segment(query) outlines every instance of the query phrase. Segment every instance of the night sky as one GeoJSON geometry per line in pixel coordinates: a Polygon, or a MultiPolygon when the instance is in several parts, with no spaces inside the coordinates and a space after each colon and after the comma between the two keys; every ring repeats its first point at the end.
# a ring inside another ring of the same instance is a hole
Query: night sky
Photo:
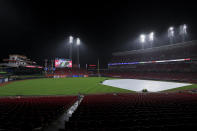
{"type": "Polygon", "coordinates": [[[9,54],[22,54],[37,62],[41,65],[43,65],[45,59],[53,59],[57,57],[68,58],[68,49],[66,45],[69,35],[80,38],[82,42],[80,49],[80,64],[96,64],[98,57],[103,68],[104,68],[111,57],[112,52],[128,50],[139,49],[139,45],[136,41],[141,33],[147,33],[154,31],[157,38],[161,43],[157,43],[155,46],[162,45],[162,42],[165,38],[168,27],[171,26],[178,28],[179,25],[184,24],[188,24],[188,33],[191,40],[196,39],[197,30],[196,11],[196,4],[188,1],[188,3],[179,1],[175,3],[171,1],[163,3],[159,1],[158,3],[156,2],[143,3],[143,1],[136,3],[131,0],[125,1],[122,0],[118,1],[98,1],[92,0],[92,2],[88,1],[75,1],[69,2],[66,0],[64,2],[52,1],[47,1],[13,0],[0,0],[0,60],[7,58],[9,54]]]}

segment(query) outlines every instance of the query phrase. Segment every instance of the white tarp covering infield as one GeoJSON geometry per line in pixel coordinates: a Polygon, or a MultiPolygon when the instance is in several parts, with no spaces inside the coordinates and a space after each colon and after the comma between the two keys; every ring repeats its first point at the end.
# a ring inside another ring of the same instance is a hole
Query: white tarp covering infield
{"type": "Polygon", "coordinates": [[[131,79],[115,79],[113,80],[107,80],[103,81],[103,83],[102,84],[115,87],[119,88],[126,89],[134,91],[142,91],[142,89],[146,89],[151,92],[156,92],[165,90],[169,89],[176,88],[184,86],[190,85],[192,84],[186,83],[170,82],[159,81],[147,80],[131,79]]]}

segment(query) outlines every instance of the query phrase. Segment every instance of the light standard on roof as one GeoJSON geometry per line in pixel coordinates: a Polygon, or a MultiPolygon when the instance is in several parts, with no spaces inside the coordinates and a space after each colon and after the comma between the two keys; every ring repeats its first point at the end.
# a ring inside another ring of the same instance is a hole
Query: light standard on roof
{"type": "Polygon", "coordinates": [[[140,43],[142,43],[142,49],[144,49],[144,45],[146,37],[144,34],[141,34],[140,37],[140,43]]]}
{"type": "Polygon", "coordinates": [[[79,56],[79,49],[81,42],[79,38],[76,39],[77,51],[77,64],[80,69],[79,56]]]}
{"type": "Polygon", "coordinates": [[[185,24],[180,26],[179,34],[181,35],[183,43],[185,40],[185,38],[187,34],[187,25],[185,24]]]}
{"type": "Polygon", "coordinates": [[[72,60],[72,50],[73,40],[74,40],[73,36],[69,36],[69,59],[72,60]]]}
{"type": "Polygon", "coordinates": [[[154,32],[151,32],[149,35],[149,39],[151,46],[152,47],[154,39],[154,32]]]}
{"type": "Polygon", "coordinates": [[[168,30],[168,38],[170,39],[170,43],[173,43],[174,35],[174,28],[172,27],[171,26],[168,30]]]}

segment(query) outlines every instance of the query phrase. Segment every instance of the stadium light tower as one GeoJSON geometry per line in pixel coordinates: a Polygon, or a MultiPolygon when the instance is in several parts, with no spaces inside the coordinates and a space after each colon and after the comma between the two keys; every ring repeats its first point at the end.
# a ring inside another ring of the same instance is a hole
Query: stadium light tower
{"type": "Polygon", "coordinates": [[[181,35],[183,43],[185,40],[185,38],[187,34],[187,25],[185,24],[180,26],[179,34],[181,35]]]}
{"type": "Polygon", "coordinates": [[[72,50],[73,40],[74,40],[73,36],[69,36],[69,59],[72,60],[72,50]]]}
{"type": "Polygon", "coordinates": [[[77,63],[79,68],[80,68],[79,57],[79,49],[81,42],[79,38],[76,39],[77,51],[77,63]]]}
{"type": "Polygon", "coordinates": [[[140,36],[140,41],[142,44],[142,49],[144,49],[144,45],[146,37],[146,35],[142,34],[140,36]]]}
{"type": "Polygon", "coordinates": [[[149,35],[149,39],[151,46],[151,48],[154,40],[154,32],[151,32],[149,35]]]}
{"type": "Polygon", "coordinates": [[[174,35],[174,27],[170,27],[168,30],[168,38],[170,39],[170,43],[173,43],[174,35]]]}
{"type": "Polygon", "coordinates": [[[76,42],[77,46],[81,45],[80,44],[80,39],[78,37],[76,42]]]}
{"type": "Polygon", "coordinates": [[[69,39],[69,43],[72,44],[73,42],[73,36],[70,36],[69,39]]]}

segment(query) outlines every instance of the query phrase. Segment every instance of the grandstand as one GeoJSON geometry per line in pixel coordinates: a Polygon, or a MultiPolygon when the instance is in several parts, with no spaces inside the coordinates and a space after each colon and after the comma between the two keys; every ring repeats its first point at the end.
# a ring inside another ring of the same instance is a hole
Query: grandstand
{"type": "Polygon", "coordinates": [[[138,50],[128,51],[113,53],[113,57],[108,65],[109,69],[108,74],[113,75],[113,73],[123,75],[127,77],[134,78],[141,78],[158,79],[188,81],[193,82],[197,82],[196,80],[197,72],[197,56],[196,52],[197,48],[197,41],[188,41],[190,42],[185,42],[176,44],[163,46],[144,49],[138,50]]]}

